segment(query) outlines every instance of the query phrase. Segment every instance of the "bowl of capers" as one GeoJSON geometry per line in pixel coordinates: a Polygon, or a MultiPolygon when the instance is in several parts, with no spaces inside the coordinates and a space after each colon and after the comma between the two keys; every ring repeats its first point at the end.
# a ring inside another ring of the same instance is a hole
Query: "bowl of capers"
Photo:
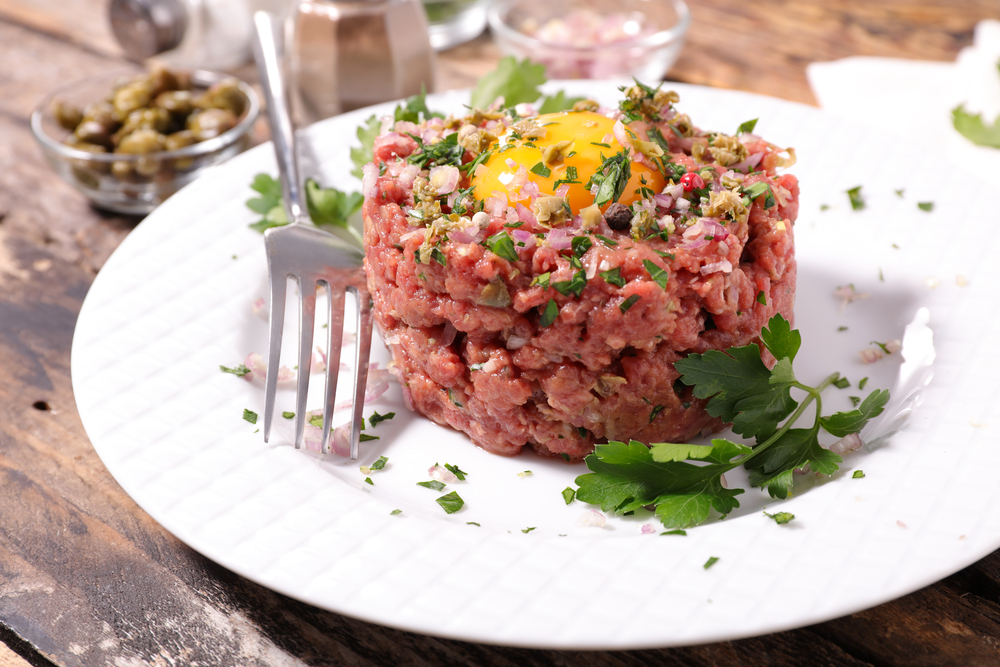
{"type": "Polygon", "coordinates": [[[203,71],[175,71],[157,66],[147,72],[135,74],[110,74],[72,83],[53,92],[37,105],[31,116],[31,127],[50,165],[68,182],[78,188],[97,207],[122,213],[145,214],[207,169],[245,150],[251,142],[250,131],[260,110],[258,97],[249,85],[226,75],[203,71]]]}

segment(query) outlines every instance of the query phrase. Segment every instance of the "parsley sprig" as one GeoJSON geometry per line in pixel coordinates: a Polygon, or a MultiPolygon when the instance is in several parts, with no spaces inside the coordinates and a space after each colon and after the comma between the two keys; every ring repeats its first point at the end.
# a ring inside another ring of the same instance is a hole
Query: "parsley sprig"
{"type": "Polygon", "coordinates": [[[749,480],[752,487],[766,487],[771,497],[786,498],[793,487],[793,471],[808,465],[811,470],[828,475],[836,472],[843,458],[820,445],[818,437],[821,429],[837,437],[860,431],[870,419],[881,413],[890,396],[887,390],[874,390],[853,410],[822,416],[821,392],[840,378],[838,372],[830,375],[814,388],[796,380],[792,365],[802,339],[783,317],[775,315],[761,334],[761,341],[778,361],[772,370],[765,367],[756,344],[693,355],[674,363],[683,383],[694,387],[695,396],[708,400],[707,413],[731,424],[733,432],[756,441],[752,448],[720,437],[712,440],[710,445],[656,443],[648,447],[637,441],[600,444],[585,460],[591,472],[577,478],[577,500],[600,505],[603,510],[623,514],[651,504],[666,529],[685,528],[705,521],[713,508],[724,516],[740,506],[736,497],[745,490],[724,488],[721,475],[742,465],[750,471],[749,480]],[[812,403],[816,403],[814,423],[808,428],[792,428],[812,403]],[[791,396],[792,388],[806,393],[801,403],[791,396]]]}

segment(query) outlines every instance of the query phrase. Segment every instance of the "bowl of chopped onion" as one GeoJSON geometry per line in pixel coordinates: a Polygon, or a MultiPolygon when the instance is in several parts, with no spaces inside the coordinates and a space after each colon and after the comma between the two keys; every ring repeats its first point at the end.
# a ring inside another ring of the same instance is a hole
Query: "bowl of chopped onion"
{"type": "Polygon", "coordinates": [[[682,0],[503,0],[495,0],[488,9],[488,21],[496,42],[505,53],[544,64],[550,79],[609,79],[631,77],[647,81],[660,81],[676,60],[682,48],[690,22],[690,12],[682,0]]]}

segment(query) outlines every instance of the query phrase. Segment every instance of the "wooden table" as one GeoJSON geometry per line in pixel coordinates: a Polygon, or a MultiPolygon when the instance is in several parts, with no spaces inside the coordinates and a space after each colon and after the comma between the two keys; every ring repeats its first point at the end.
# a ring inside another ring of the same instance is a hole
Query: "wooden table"
{"type": "MultiPolygon", "coordinates": [[[[104,0],[0,0],[0,481],[0,665],[414,665],[447,664],[508,665],[742,665],[1000,665],[1000,552],[921,591],[879,607],[807,628],[750,639],[678,649],[586,653],[500,648],[421,636],[361,622],[293,601],[229,572],[180,543],[136,506],[104,468],[82,428],[70,387],[69,356],[75,320],[94,275],[139,219],[98,212],[47,167],[31,136],[27,118],[34,103],[57,84],[124,63],[106,25],[104,0]]],[[[878,55],[951,61],[971,40],[974,23],[1000,14],[996,0],[772,0],[764,2],[694,0],[692,28],[686,49],[670,76],[678,81],[747,90],[814,104],[803,73],[806,63],[854,55],[878,55]]],[[[470,86],[499,56],[487,36],[439,56],[439,89],[470,86]]],[[[250,67],[238,73],[254,79],[250,67]]]]}

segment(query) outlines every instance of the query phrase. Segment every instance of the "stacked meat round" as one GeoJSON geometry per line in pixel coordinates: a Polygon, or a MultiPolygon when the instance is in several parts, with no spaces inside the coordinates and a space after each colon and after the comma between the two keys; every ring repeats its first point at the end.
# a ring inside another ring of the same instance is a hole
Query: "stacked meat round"
{"type": "Polygon", "coordinates": [[[431,118],[419,124],[387,121],[364,173],[366,270],[377,324],[394,357],[393,367],[410,407],[437,422],[464,431],[478,445],[494,453],[516,454],[527,444],[542,454],[580,460],[602,441],[677,442],[722,426],[680,380],[673,363],[687,354],[757,342],[761,328],[776,311],[792,320],[796,272],[792,226],[798,211],[798,180],[775,171],[793,161],[793,155],[746,130],[734,136],[702,132],[674,108],[677,95],[636,85],[616,110],[603,109],[591,102],[578,103],[575,110],[525,120],[504,112],[476,112],[463,119],[431,118]]]}

